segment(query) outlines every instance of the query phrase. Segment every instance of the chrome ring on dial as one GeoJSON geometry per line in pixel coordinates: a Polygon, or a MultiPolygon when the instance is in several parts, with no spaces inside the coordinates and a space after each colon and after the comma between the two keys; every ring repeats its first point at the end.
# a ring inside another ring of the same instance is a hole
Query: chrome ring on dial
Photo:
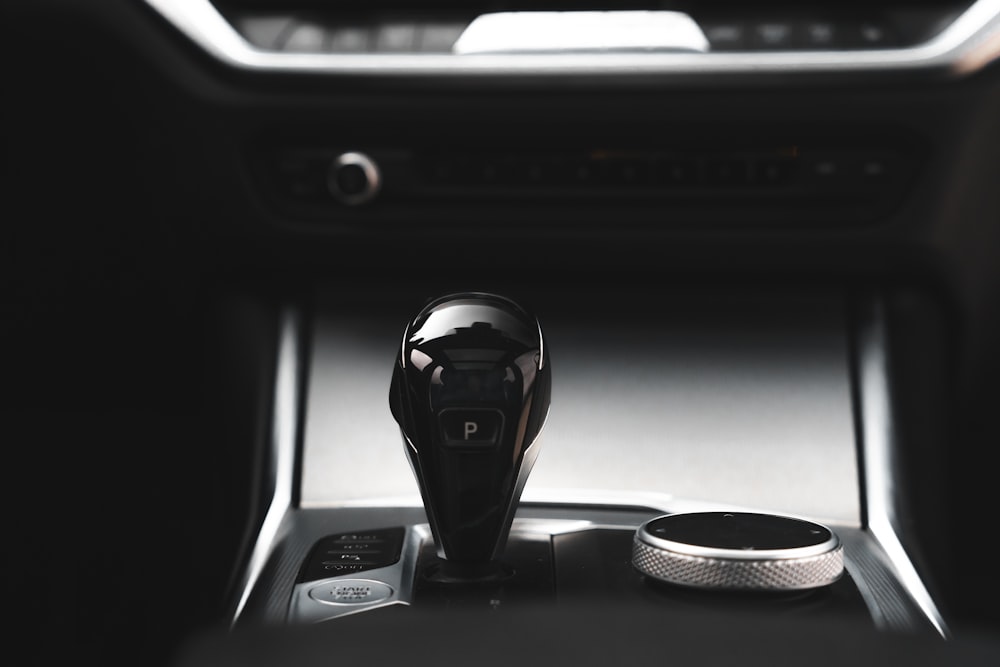
{"type": "Polygon", "coordinates": [[[652,579],[682,586],[706,589],[751,591],[787,591],[817,588],[834,583],[841,577],[844,569],[843,548],[837,535],[825,526],[805,520],[777,515],[741,512],[695,512],[661,516],[646,522],[637,529],[633,543],[632,563],[636,570],[652,579]]]}

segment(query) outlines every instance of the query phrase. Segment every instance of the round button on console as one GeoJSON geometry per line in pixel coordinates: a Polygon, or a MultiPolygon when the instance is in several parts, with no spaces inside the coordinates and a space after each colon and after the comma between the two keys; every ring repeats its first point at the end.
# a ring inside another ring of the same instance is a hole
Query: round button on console
{"type": "Polygon", "coordinates": [[[683,586],[706,589],[755,591],[783,591],[809,589],[828,585],[838,580],[843,574],[843,548],[837,535],[823,525],[796,518],[767,514],[739,512],[694,512],[662,516],[646,522],[636,531],[633,543],[632,564],[638,571],[655,580],[683,586]]]}
{"type": "Polygon", "coordinates": [[[340,605],[357,605],[375,603],[389,599],[394,593],[393,588],[384,583],[372,580],[358,579],[344,579],[320,584],[309,590],[309,596],[322,603],[340,605]]]}
{"type": "Polygon", "coordinates": [[[358,205],[369,201],[377,195],[381,187],[381,173],[375,162],[368,156],[359,152],[347,152],[336,157],[331,164],[327,176],[327,186],[331,194],[342,203],[349,205],[358,205]]]}

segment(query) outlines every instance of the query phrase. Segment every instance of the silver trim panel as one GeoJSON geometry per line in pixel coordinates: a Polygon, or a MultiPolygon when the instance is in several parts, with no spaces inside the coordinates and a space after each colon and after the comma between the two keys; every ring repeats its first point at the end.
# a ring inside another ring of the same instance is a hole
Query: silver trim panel
{"type": "Polygon", "coordinates": [[[299,321],[296,313],[288,309],[281,317],[273,401],[271,444],[267,469],[273,489],[267,512],[256,537],[249,561],[241,582],[240,593],[231,622],[232,626],[238,621],[265,566],[281,536],[281,525],[292,504],[292,493],[295,474],[295,447],[297,432],[297,415],[299,400],[300,354],[299,347],[299,321]]]}
{"type": "Polygon", "coordinates": [[[712,53],[661,52],[645,53],[559,53],[450,55],[446,54],[343,54],[274,52],[258,49],[247,42],[208,0],[144,0],[148,5],[205,51],[228,67],[261,72],[291,72],[377,76],[509,76],[636,75],[711,79],[719,75],[743,75],[845,73],[896,73],[905,71],[954,76],[970,75],[1000,57],[1000,0],[978,0],[938,35],[920,45],[885,50],[712,53]]]}
{"type": "Polygon", "coordinates": [[[881,301],[876,300],[869,304],[870,309],[860,327],[858,348],[859,360],[860,420],[862,432],[862,453],[866,478],[865,491],[868,530],[883,549],[898,579],[912,599],[941,636],[947,638],[950,633],[935,603],[907,554],[897,534],[896,527],[897,523],[893,484],[893,458],[896,445],[891,410],[891,398],[888,381],[884,315],[881,301]]]}
{"type": "Polygon", "coordinates": [[[418,556],[424,543],[432,538],[428,523],[407,528],[399,561],[392,565],[363,572],[346,574],[342,576],[296,584],[291,597],[288,618],[290,623],[315,623],[391,605],[409,605],[412,600],[418,556]],[[317,600],[311,593],[314,589],[340,581],[348,581],[366,580],[383,584],[391,590],[391,594],[377,601],[346,605],[334,605],[317,600]]]}

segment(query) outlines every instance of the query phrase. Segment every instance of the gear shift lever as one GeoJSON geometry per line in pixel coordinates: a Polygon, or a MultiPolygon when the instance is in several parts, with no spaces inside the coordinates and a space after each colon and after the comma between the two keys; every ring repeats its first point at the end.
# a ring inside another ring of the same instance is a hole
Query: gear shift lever
{"type": "Polygon", "coordinates": [[[417,479],[444,572],[449,578],[484,578],[497,571],[496,560],[503,551],[521,492],[539,450],[534,441],[542,427],[550,405],[551,373],[541,331],[537,319],[512,300],[494,294],[471,292],[443,296],[428,303],[406,327],[390,390],[390,408],[401,429],[409,461],[417,479]]]}

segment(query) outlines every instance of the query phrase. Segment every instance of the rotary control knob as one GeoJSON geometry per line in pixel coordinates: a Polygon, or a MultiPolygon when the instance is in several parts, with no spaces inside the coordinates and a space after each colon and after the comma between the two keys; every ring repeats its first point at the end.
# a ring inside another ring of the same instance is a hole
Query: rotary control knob
{"type": "Polygon", "coordinates": [[[331,194],[340,202],[347,205],[357,205],[365,203],[373,199],[381,189],[381,172],[374,160],[363,153],[357,152],[346,152],[336,157],[330,165],[327,175],[327,187],[331,194]]]}
{"type": "Polygon", "coordinates": [[[692,588],[743,591],[788,591],[818,588],[832,584],[841,577],[844,569],[843,548],[837,535],[826,526],[801,519],[769,514],[738,512],[693,512],[661,516],[646,522],[637,529],[633,543],[632,563],[635,569],[653,580],[692,588]]]}

